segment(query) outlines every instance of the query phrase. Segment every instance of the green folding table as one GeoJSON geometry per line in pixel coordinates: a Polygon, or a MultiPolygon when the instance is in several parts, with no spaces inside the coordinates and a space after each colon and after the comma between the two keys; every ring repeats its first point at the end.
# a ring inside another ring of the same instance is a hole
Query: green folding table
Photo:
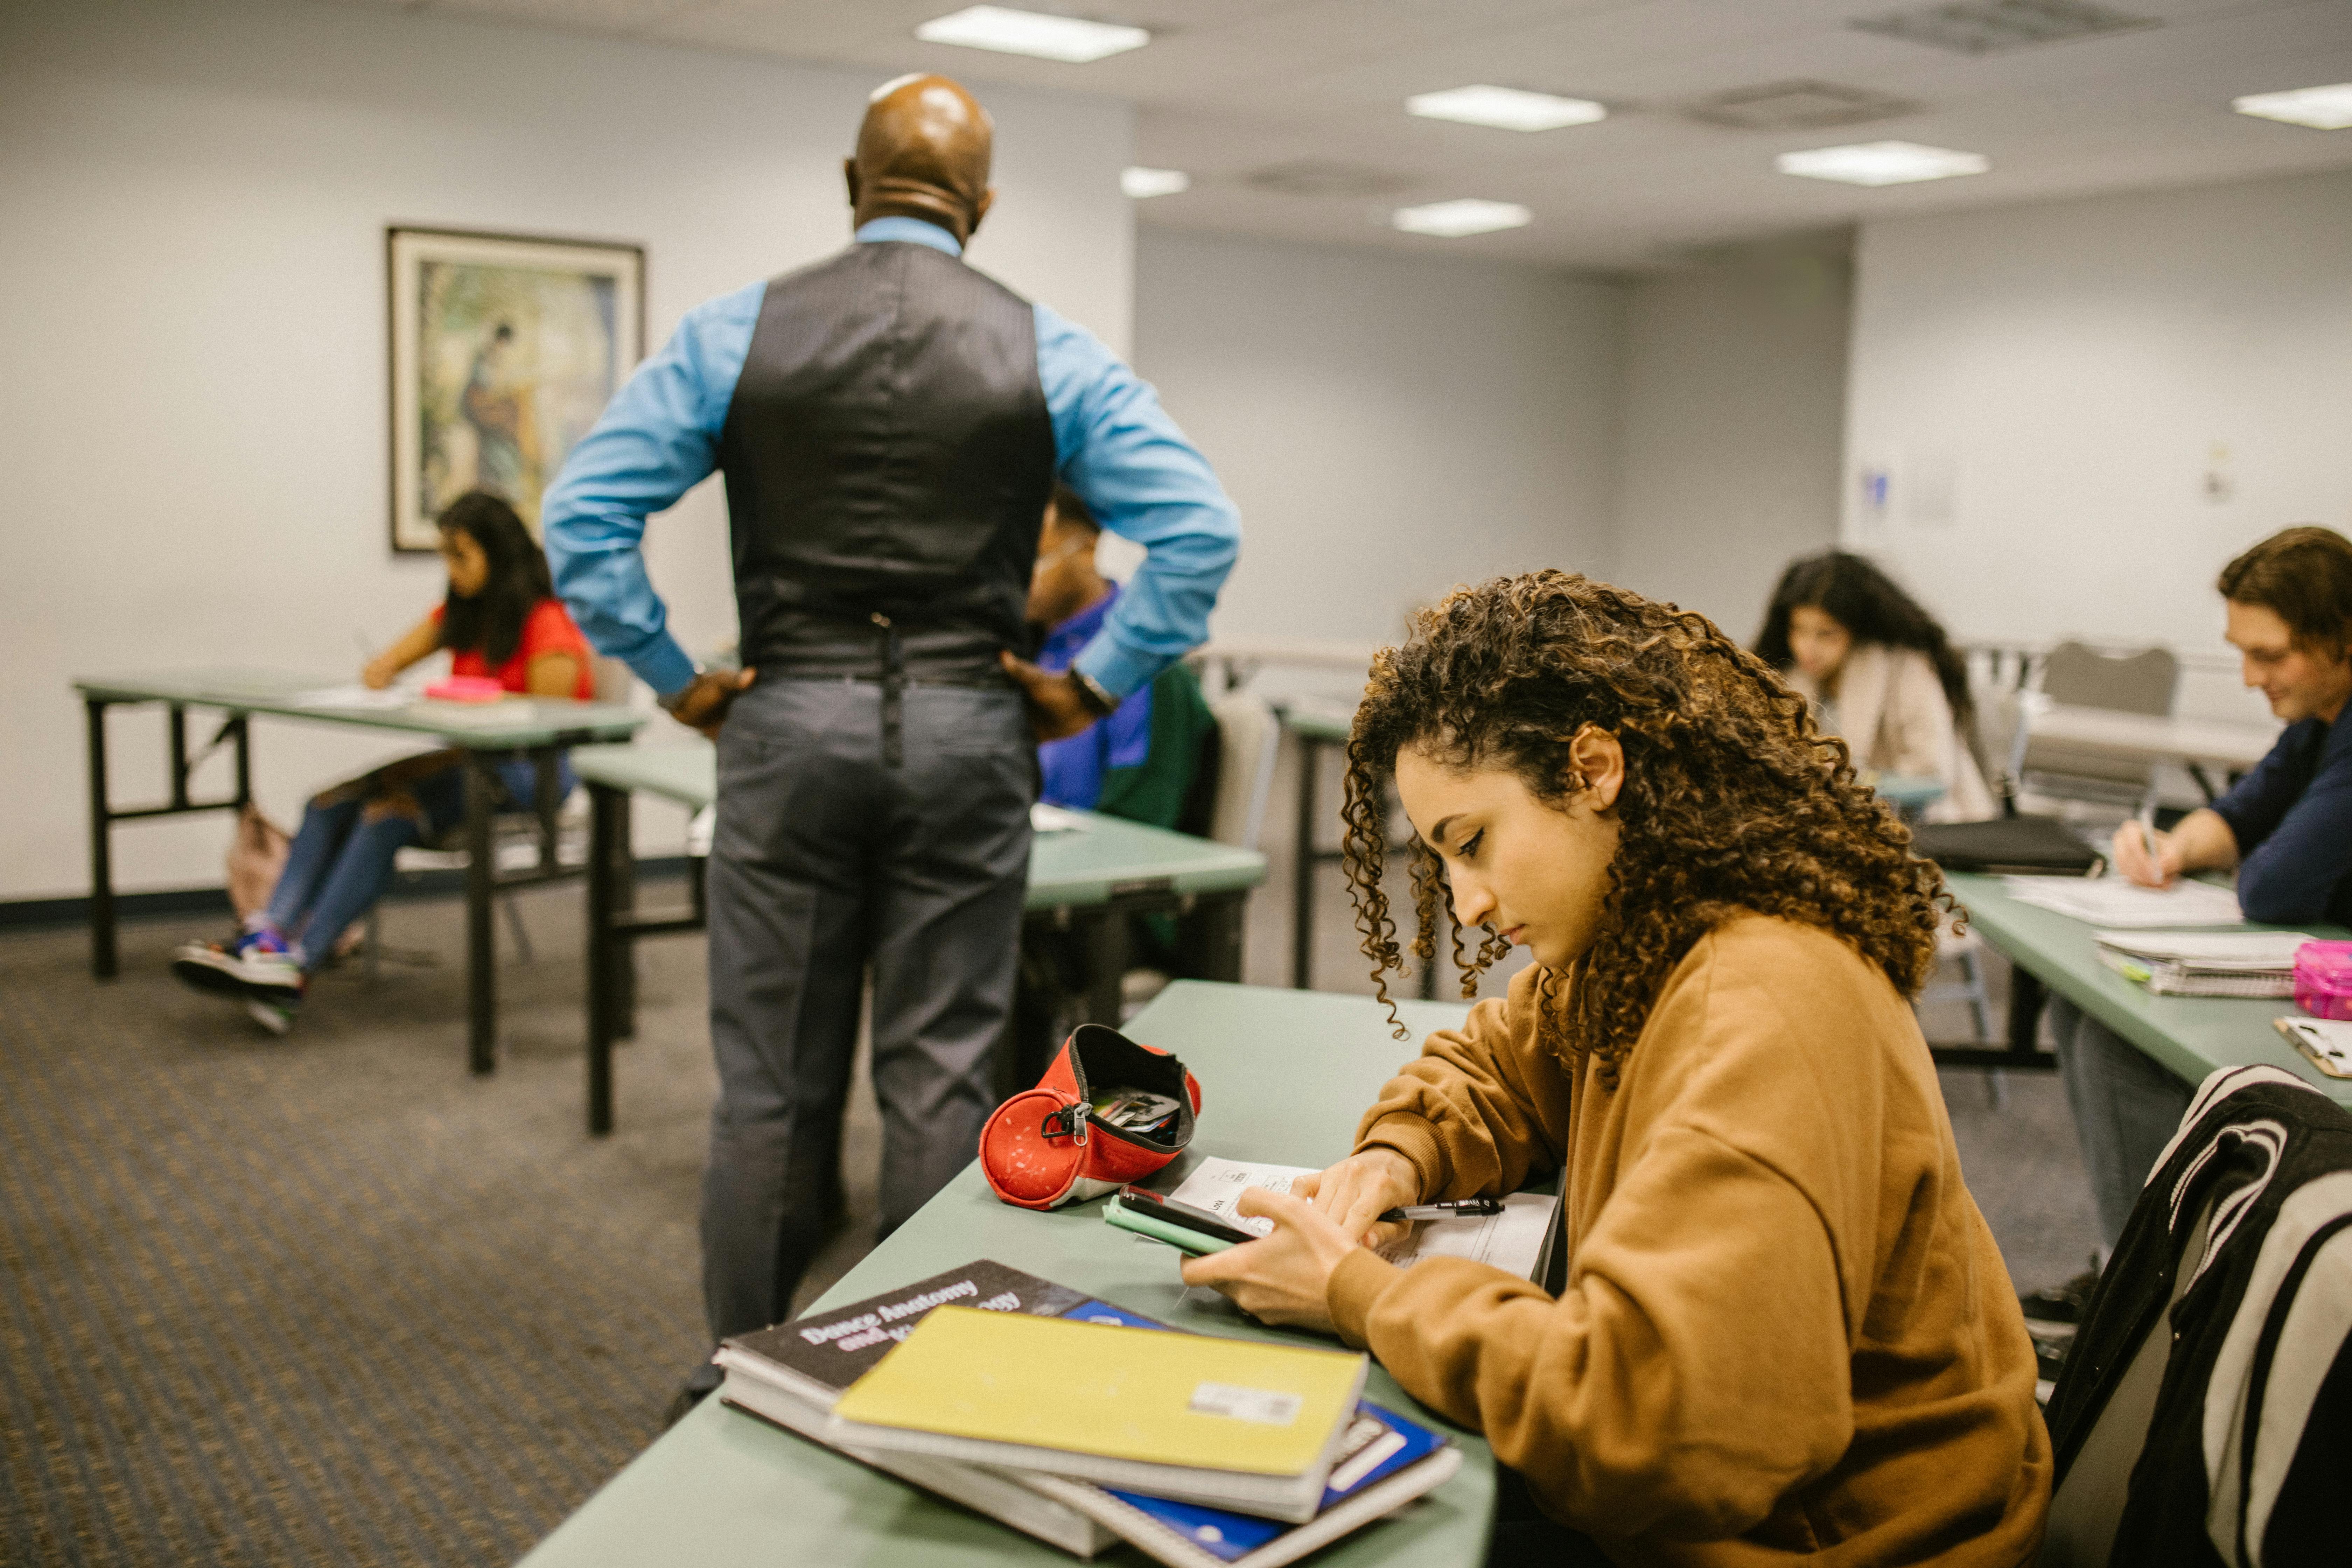
{"type": "MultiPolygon", "coordinates": [[[[1244,907],[1248,892],[1265,879],[1266,858],[1258,852],[1090,813],[1076,813],[1082,829],[1036,835],[1033,840],[1024,920],[1027,924],[1085,929],[1091,942],[1108,944],[1122,917],[1157,912],[1188,915],[1183,968],[1202,979],[1238,979],[1241,967],[1244,907]]],[[[588,937],[588,1121],[591,1133],[609,1132],[613,1120],[612,1044],[633,1030],[631,943],[642,937],[703,930],[708,917],[699,874],[690,879],[690,904],[683,910],[641,912],[635,909],[631,869],[630,799],[640,790],[697,811],[717,800],[716,748],[699,743],[676,747],[597,746],[574,750],[572,764],[590,790],[592,807],[588,937]]],[[[1118,1022],[1118,965],[1106,959],[1088,965],[1093,983],[1079,1002],[1081,1021],[1118,1022]]]]}
{"type": "Polygon", "coordinates": [[[622,704],[526,697],[475,705],[415,699],[395,706],[375,700],[344,700],[354,683],[281,669],[199,668],[123,676],[79,677],[73,681],[87,713],[91,881],[89,913],[93,973],[104,980],[118,971],[110,832],[115,823],[243,807],[250,798],[250,717],[256,715],[410,735],[462,752],[465,773],[467,925],[468,1061],[478,1075],[495,1070],[496,1001],[491,901],[495,889],[575,875],[557,862],[553,759],[560,750],[584,742],[626,740],[647,716],[622,704]],[[108,784],[106,715],[111,706],[163,702],[168,710],[170,799],[165,804],[121,809],[112,805],[108,784]],[[492,847],[492,816],[499,791],[490,765],[500,754],[527,754],[538,764],[540,855],[535,868],[501,874],[492,847]],[[226,799],[193,800],[189,775],[204,755],[223,742],[234,742],[234,792],[226,799]],[[185,716],[190,708],[218,710],[224,721],[204,752],[191,761],[185,716]]]}
{"type": "MultiPolygon", "coordinates": [[[[711,1399],[703,1403],[607,1484],[525,1559],[526,1568],[638,1568],[650,1563],[691,1563],[697,1568],[775,1568],[779,1565],[968,1568],[974,1564],[1067,1564],[1071,1558],[1034,1540],[711,1399]]],[[[1185,981],[1173,984],[1128,1026],[1138,1038],[1175,1051],[1202,1080],[1202,1110],[1194,1151],[1231,1158],[1320,1167],[1346,1153],[1360,1113],[1431,1029],[1460,1025],[1465,1005],[1401,1002],[1409,1038],[1392,1039],[1385,1012],[1370,998],[1185,981]]],[[[985,1257],[1085,1289],[1113,1304],[1201,1332],[1328,1344],[1328,1341],[1259,1327],[1211,1292],[1184,1290],[1173,1250],[1132,1237],[1101,1222],[1099,1200],[1042,1215],[998,1203],[971,1165],[829,1291],[817,1307],[837,1306],[985,1257]]],[[[1463,1568],[1482,1559],[1493,1511],[1494,1464],[1486,1442],[1419,1407],[1375,1364],[1365,1395],[1445,1430],[1465,1450],[1462,1470],[1422,1500],[1316,1554],[1318,1568],[1463,1568]]]]}
{"type": "MultiPolygon", "coordinates": [[[[2273,1025],[2275,1017],[2299,1013],[2293,1000],[2159,996],[2106,966],[2097,956],[2093,925],[2013,899],[1999,877],[1948,873],[1946,882],[1968,913],[1970,926],[2035,983],[2064,996],[2191,1086],[2221,1067],[2262,1062],[2304,1077],[2342,1104],[2352,1105],[2352,1080],[2329,1079],[2284,1041],[2273,1025]]],[[[2314,922],[2292,928],[2319,937],[2341,939],[2347,934],[2342,928],[2314,922]]],[[[1973,1065],[2001,1066],[2009,1053],[1987,1051],[1973,1065]]],[[[2029,1036],[2011,1041],[2012,1052],[2038,1055],[2029,1036]]],[[[2286,929],[2250,924],[2219,929],[2253,931],[2286,929]]]]}

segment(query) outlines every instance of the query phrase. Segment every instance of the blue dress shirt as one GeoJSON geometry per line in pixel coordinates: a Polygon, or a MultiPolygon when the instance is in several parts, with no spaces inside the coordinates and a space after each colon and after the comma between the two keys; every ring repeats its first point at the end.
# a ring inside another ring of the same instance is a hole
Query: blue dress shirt
{"type": "Polygon", "coordinates": [[[2241,856],[2236,889],[2242,910],[2251,921],[2289,924],[2326,920],[2352,924],[2352,725],[2349,711],[2330,725],[2313,718],[2287,726],[2266,756],[2211,807],[2230,826],[2241,856]]]}
{"type": "MultiPolygon", "coordinates": [[[[768,287],[761,280],[689,310],[664,348],[639,366],[570,456],[541,503],[543,542],[556,589],[590,640],[604,653],[623,658],[662,696],[691,682],[694,664],[667,629],[666,607],[649,582],[640,550],[646,515],[668,508],[716,469],[719,441],[768,287]]],[[[1115,697],[1135,691],[1205,637],[1207,616],[1238,552],[1239,517],[1205,460],[1160,406],[1155,392],[1089,332],[1035,304],[1038,370],[1053,427],[1058,476],[1084,499],[1102,527],[1146,546],[1147,557],[1075,665],[1115,697]]],[[[908,217],[884,217],[859,226],[856,242],[914,242],[959,257],[961,247],[944,228],[908,217]]]]}
{"type": "MultiPolygon", "coordinates": [[[[1040,744],[1040,800],[1048,805],[1090,810],[1099,803],[1107,773],[1113,769],[1142,767],[1149,755],[1152,723],[1152,687],[1148,684],[1128,694],[1113,712],[1077,735],[1040,744]]],[[[1035,661],[1041,668],[1056,672],[1068,668],[1076,657],[1094,640],[1122,595],[1120,587],[1113,583],[1108,595],[1055,626],[1044,640],[1035,661]]]]}

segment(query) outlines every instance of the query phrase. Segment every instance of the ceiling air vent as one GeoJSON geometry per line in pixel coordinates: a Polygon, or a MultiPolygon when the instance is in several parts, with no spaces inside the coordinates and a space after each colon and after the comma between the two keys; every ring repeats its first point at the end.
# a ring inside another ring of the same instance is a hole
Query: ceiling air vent
{"type": "Polygon", "coordinates": [[[1869,90],[1815,81],[1791,80],[1722,92],[1685,106],[1684,112],[1688,118],[1712,124],[1755,131],[1811,130],[1866,123],[1916,113],[1921,106],[1910,100],[1869,90]]]}
{"type": "Polygon", "coordinates": [[[1365,197],[1387,195],[1405,188],[1409,182],[1395,174],[1364,166],[1329,161],[1304,160],[1263,167],[1243,174],[1243,183],[1255,189],[1275,195],[1308,197],[1365,197]]]}
{"type": "Polygon", "coordinates": [[[1849,27],[1977,57],[2039,45],[2136,31],[2161,25],[2157,18],[2133,16],[2079,0],[1964,0],[1849,21],[1849,27]]]}

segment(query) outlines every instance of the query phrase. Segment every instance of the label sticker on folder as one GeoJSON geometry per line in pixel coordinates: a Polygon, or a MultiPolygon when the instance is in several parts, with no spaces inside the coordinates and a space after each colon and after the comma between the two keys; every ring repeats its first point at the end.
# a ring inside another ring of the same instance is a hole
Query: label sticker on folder
{"type": "Polygon", "coordinates": [[[1193,1413],[1280,1426],[1293,1425],[1303,1407],[1303,1399],[1296,1394],[1211,1382],[1198,1384],[1190,1397],[1189,1409],[1193,1413]]]}

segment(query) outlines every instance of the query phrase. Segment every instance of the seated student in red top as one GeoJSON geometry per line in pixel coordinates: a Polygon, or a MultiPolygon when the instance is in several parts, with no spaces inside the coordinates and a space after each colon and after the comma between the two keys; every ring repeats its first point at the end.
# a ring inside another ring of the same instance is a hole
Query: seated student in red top
{"type": "MultiPolygon", "coordinates": [[[[464,782],[459,752],[445,750],[399,761],[323,792],[310,802],[266,910],[251,915],[232,942],[184,944],[174,955],[174,973],[192,986],[229,996],[272,1033],[285,1034],[299,1013],[310,976],[332,954],[337,938],[383,895],[399,848],[442,834],[463,819],[464,782]]],[[[457,498],[439,517],[440,552],[447,574],[446,599],[391,647],[367,663],[361,678],[372,689],[386,688],[401,671],[446,647],[453,675],[493,678],[513,694],[587,699],[593,694],[593,654],[552,590],[545,558],[509,503],[478,489],[457,498]]],[[[534,766],[526,759],[498,763],[496,775],[510,804],[528,804],[537,790],[534,766]]],[[[567,763],[559,765],[560,788],[567,794],[574,783],[567,763]]]]}

